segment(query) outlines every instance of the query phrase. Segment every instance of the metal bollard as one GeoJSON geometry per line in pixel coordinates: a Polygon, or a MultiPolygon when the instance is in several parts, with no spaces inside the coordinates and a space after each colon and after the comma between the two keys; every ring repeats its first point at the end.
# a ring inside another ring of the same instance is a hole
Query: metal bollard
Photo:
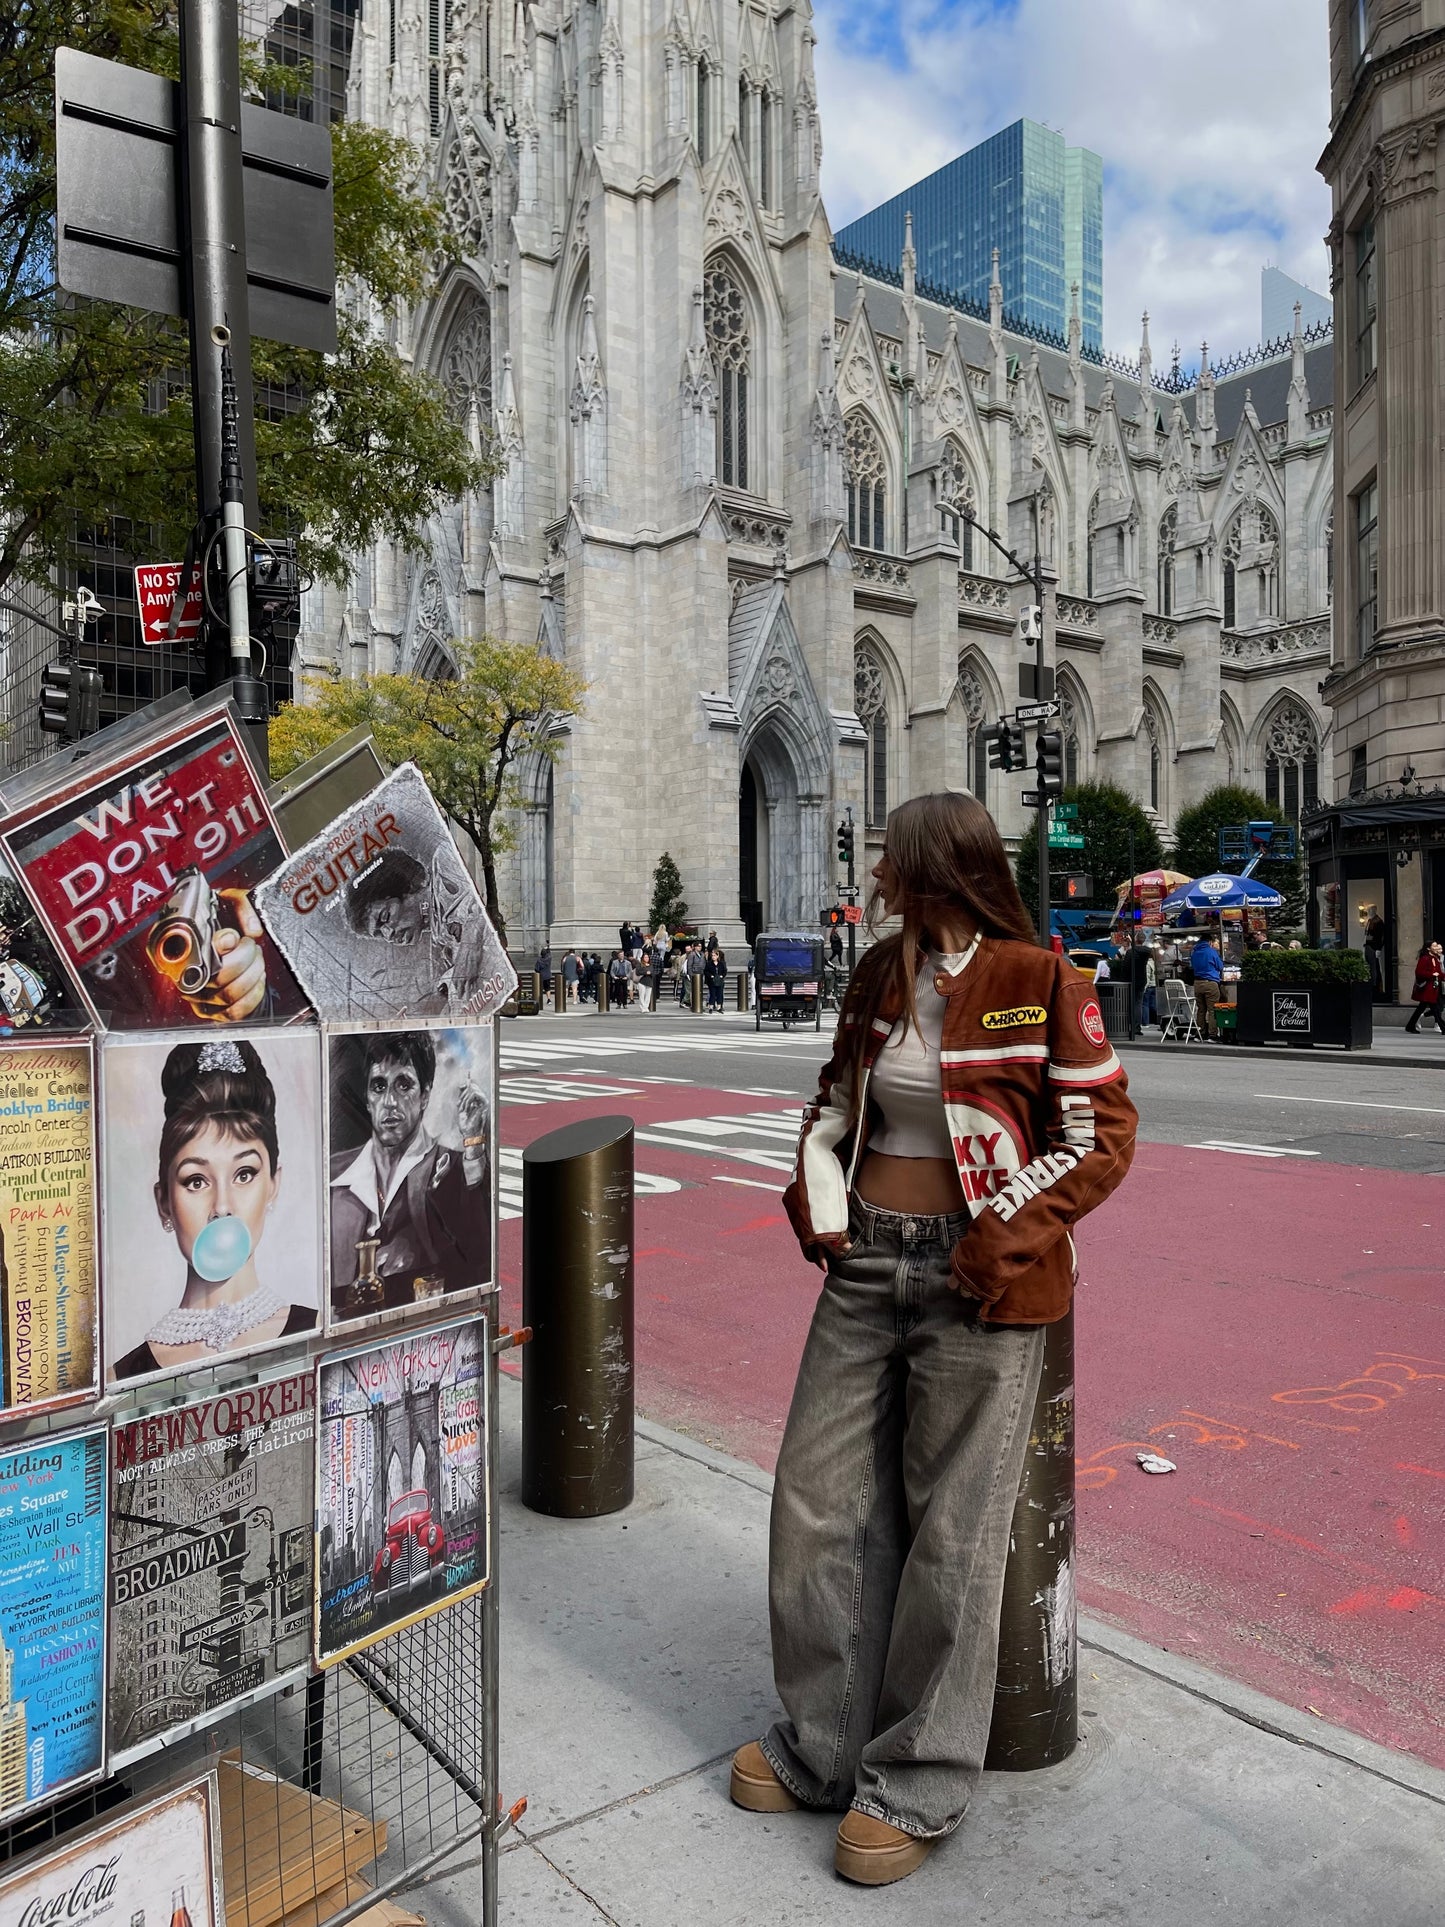
{"type": "Polygon", "coordinates": [[[567,987],[565,978],[559,968],[554,975],[553,981],[554,999],[554,1006],[556,1013],[561,1014],[567,1009],[568,1003],[567,987]]]}
{"type": "Polygon", "coordinates": [[[745,1012],[750,1008],[749,995],[749,979],[747,971],[743,970],[737,973],[736,998],[736,1007],[741,1012],[745,1012]]]}
{"type": "Polygon", "coordinates": [[[1074,1553],[1075,1503],[1075,1442],[1073,1310],[1063,1319],[1046,1327],[1043,1368],[1032,1420],[1024,1472],[1013,1515],[1000,1624],[999,1656],[992,1723],[985,1765],[990,1770],[1029,1771],[1067,1759],[1078,1743],[1077,1622],[1074,1553]]]}
{"type": "Polygon", "coordinates": [[[633,1305],[634,1135],[631,1118],[612,1116],[570,1124],[535,1141],[523,1152],[523,1321],[534,1333],[523,1354],[522,1497],[527,1507],[554,1517],[595,1517],[629,1505],[634,1491],[634,1309],[633,1305]]]}
{"type": "Polygon", "coordinates": [[[688,987],[691,1012],[700,1014],[703,1009],[703,978],[701,973],[690,973],[688,977],[688,987]]]}
{"type": "Polygon", "coordinates": [[[597,978],[597,1010],[599,1014],[607,1014],[610,1008],[610,993],[609,982],[604,965],[597,978]]]}

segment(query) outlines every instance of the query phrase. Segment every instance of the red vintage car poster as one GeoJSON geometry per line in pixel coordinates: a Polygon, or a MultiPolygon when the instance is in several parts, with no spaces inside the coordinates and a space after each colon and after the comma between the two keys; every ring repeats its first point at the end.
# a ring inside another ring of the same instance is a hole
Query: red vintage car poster
{"type": "Polygon", "coordinates": [[[317,1367],[317,1509],[315,1659],[327,1666],[483,1587],[488,1581],[487,1424],[483,1321],[474,1320],[415,1331],[393,1340],[321,1359],[317,1367]]]}
{"type": "Polygon", "coordinates": [[[132,1029],[210,1022],[288,1022],[307,1010],[306,997],[260,921],[250,894],[284,860],[284,846],[231,714],[222,709],[178,725],[54,795],[28,806],[0,824],[0,843],[76,982],[92,1019],[103,1028],[132,1029]]]}

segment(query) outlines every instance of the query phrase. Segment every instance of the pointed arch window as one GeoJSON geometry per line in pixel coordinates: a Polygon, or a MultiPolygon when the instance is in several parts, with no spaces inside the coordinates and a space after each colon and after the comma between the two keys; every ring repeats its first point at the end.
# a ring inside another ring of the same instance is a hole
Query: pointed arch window
{"type": "Polygon", "coordinates": [[[848,539],[856,547],[879,550],[885,549],[886,465],[882,449],[870,418],[863,410],[854,410],[846,417],[844,454],[848,539]]]}
{"type": "Polygon", "coordinates": [[[746,297],[726,265],[719,261],[708,267],[704,283],[704,328],[717,382],[718,476],[723,485],[740,489],[749,488],[749,385],[751,365],[751,337],[746,297]]]}
{"type": "Polygon", "coordinates": [[[958,666],[957,685],[968,729],[968,787],[979,801],[987,803],[990,739],[987,722],[987,697],[982,680],[974,664],[962,658],[958,666]]]}
{"type": "Polygon", "coordinates": [[[1058,688],[1060,707],[1059,728],[1064,740],[1064,783],[1067,791],[1076,788],[1080,780],[1080,742],[1077,704],[1067,685],[1060,684],[1058,688]]]}
{"type": "Polygon", "coordinates": [[[1290,699],[1275,712],[1265,736],[1265,797],[1271,808],[1282,811],[1289,820],[1297,822],[1302,808],[1310,809],[1317,801],[1319,737],[1313,720],[1301,704],[1290,699]]]}
{"type": "Polygon", "coordinates": [[[1173,614],[1175,579],[1175,554],[1178,520],[1176,504],[1170,504],[1159,524],[1157,566],[1157,608],[1160,615],[1167,617],[1173,614]]]}
{"type": "Polygon", "coordinates": [[[972,572],[975,566],[974,527],[972,518],[977,514],[976,492],[960,447],[951,438],[945,442],[938,473],[938,506],[954,518],[962,570],[972,572]]]}
{"type": "Polygon", "coordinates": [[[866,823],[869,828],[882,828],[886,823],[888,808],[888,719],[885,676],[879,659],[865,643],[855,646],[855,711],[867,737],[865,753],[865,805],[866,823]]]}
{"type": "Polygon", "coordinates": [[[1161,723],[1151,703],[1145,704],[1143,723],[1149,747],[1149,808],[1157,814],[1162,814],[1163,774],[1163,759],[1161,749],[1161,723]]]}

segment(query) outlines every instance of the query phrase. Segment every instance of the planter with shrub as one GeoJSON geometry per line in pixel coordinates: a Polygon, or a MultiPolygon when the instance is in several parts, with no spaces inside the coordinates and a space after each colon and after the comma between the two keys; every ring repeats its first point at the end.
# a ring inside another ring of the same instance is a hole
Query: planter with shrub
{"type": "Polygon", "coordinates": [[[1256,951],[1244,956],[1238,988],[1237,1042],[1244,1044],[1332,1045],[1349,1049],[1370,1048],[1373,1031],[1372,1000],[1367,963],[1360,952],[1344,948],[1324,950],[1256,951]]]}

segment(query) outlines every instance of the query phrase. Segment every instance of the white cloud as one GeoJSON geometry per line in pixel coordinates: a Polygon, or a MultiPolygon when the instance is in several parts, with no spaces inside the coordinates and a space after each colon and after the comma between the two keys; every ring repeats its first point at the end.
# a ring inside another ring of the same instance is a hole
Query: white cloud
{"type": "Polygon", "coordinates": [[[1140,313],[1148,308],[1156,366],[1165,361],[1176,336],[1190,361],[1203,337],[1221,354],[1255,343],[1259,329],[1259,270],[1268,260],[1320,291],[1328,288],[1324,235],[1330,196],[1314,165],[1328,137],[1327,16],[1322,0],[1020,0],[998,13],[984,0],[896,0],[890,40],[876,6],[864,15],[861,0],[815,0],[826,207],[836,229],[1022,115],[1059,128],[1071,143],[1100,152],[1105,162],[1105,340],[1117,352],[1137,349],[1140,313]],[[859,30],[865,18],[874,48],[863,47],[859,30]]]}

